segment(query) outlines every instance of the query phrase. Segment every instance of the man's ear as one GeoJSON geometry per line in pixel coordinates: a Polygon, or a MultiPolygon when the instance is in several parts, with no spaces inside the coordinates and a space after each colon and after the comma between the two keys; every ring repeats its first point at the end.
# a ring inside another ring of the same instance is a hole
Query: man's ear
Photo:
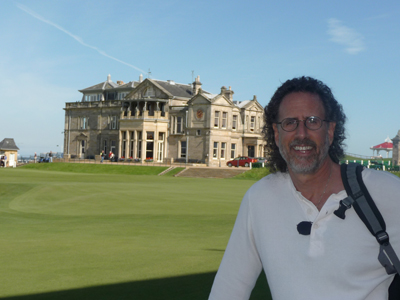
{"type": "Polygon", "coordinates": [[[272,124],[274,132],[275,143],[278,148],[279,148],[279,133],[278,128],[276,123],[274,123],[272,124]]]}

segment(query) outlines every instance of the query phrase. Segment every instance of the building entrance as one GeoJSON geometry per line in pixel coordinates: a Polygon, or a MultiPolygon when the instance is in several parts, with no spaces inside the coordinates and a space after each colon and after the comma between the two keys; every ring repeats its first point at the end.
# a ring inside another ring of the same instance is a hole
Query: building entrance
{"type": "Polygon", "coordinates": [[[249,145],[248,148],[248,156],[250,157],[254,157],[255,155],[255,146],[253,145],[249,145]]]}

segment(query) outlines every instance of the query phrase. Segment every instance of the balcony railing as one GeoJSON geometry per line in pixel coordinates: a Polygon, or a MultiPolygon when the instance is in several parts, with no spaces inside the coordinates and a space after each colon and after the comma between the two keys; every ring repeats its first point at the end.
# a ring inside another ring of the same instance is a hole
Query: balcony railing
{"type": "Polygon", "coordinates": [[[168,114],[167,112],[157,111],[151,111],[153,112],[147,111],[141,111],[143,112],[137,111],[130,111],[126,112],[121,112],[120,119],[148,119],[146,118],[155,119],[168,119],[168,114]]]}
{"type": "Polygon", "coordinates": [[[121,106],[121,101],[117,100],[113,100],[109,101],[98,101],[76,102],[72,102],[66,103],[66,107],[67,109],[74,108],[88,108],[93,107],[91,108],[102,107],[116,107],[121,106]]]}

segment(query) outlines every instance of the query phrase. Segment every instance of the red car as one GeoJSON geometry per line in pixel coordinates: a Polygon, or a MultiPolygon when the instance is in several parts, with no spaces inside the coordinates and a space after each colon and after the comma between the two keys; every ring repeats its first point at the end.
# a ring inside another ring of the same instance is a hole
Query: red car
{"type": "Polygon", "coordinates": [[[257,159],[244,156],[240,157],[238,157],[233,160],[227,162],[227,166],[231,167],[233,166],[237,167],[241,166],[248,167],[250,166],[250,163],[254,163],[257,162],[257,159]]]}

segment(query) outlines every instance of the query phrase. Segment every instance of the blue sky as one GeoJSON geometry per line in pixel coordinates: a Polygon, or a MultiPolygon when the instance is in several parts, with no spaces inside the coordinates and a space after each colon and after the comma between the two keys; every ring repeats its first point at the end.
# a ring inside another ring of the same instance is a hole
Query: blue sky
{"type": "Polygon", "coordinates": [[[0,139],[8,137],[14,138],[23,155],[51,151],[61,151],[63,146],[64,112],[65,102],[81,101],[79,90],[104,81],[109,73],[114,82],[136,80],[150,69],[152,78],[187,83],[192,82],[192,73],[200,76],[204,90],[219,94],[221,86],[231,86],[234,93],[234,100],[247,100],[256,95],[259,102],[265,106],[278,86],[287,79],[303,75],[313,76],[323,81],[331,88],[347,114],[347,152],[372,156],[371,146],[384,142],[386,137],[393,138],[400,129],[400,103],[397,89],[400,77],[400,3],[396,1],[266,1],[190,1],[186,0],[166,1],[151,0],[143,1],[22,0],[18,1],[2,0],[0,8],[0,82],[3,95],[1,102],[0,139]]]}

